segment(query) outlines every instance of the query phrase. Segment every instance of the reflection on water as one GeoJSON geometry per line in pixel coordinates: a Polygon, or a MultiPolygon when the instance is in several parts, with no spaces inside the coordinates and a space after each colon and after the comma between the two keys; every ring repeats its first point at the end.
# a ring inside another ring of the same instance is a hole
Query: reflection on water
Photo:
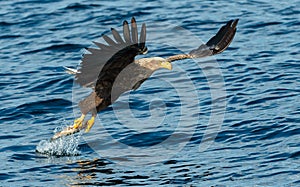
{"type": "Polygon", "coordinates": [[[91,161],[87,160],[78,161],[76,162],[77,164],[79,166],[73,169],[76,173],[77,171],[76,181],[74,181],[76,185],[91,185],[89,184],[98,185],[102,185],[117,184],[112,181],[108,181],[101,184],[97,182],[91,182],[92,179],[97,180],[97,175],[101,174],[110,175],[108,174],[113,174],[114,172],[112,168],[107,168],[109,164],[107,161],[98,159],[96,159],[91,161]]]}

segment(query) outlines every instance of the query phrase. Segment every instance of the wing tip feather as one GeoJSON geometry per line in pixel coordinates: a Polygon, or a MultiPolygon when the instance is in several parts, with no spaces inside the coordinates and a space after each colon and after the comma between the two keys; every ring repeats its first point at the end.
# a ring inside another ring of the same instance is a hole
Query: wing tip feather
{"type": "Polygon", "coordinates": [[[136,20],[134,16],[131,18],[131,23],[136,23],[136,20]]]}

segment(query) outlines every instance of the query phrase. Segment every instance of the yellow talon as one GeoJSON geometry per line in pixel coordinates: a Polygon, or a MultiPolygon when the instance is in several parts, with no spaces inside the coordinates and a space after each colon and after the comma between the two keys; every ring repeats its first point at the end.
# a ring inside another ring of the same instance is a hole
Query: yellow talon
{"type": "Polygon", "coordinates": [[[90,131],[90,130],[94,124],[95,120],[95,118],[93,115],[90,120],[88,120],[86,124],[87,126],[85,130],[86,133],[90,131]]]}
{"type": "Polygon", "coordinates": [[[85,116],[83,113],[80,118],[75,119],[74,122],[73,128],[77,129],[81,127],[84,120],[85,116]]]}

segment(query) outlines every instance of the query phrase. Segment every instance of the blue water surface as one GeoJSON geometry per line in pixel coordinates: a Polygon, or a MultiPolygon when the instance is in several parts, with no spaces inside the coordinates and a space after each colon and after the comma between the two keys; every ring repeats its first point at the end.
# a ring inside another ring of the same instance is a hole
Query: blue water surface
{"type": "Polygon", "coordinates": [[[286,1],[270,1],[264,0],[244,1],[175,1],[171,0],[157,1],[139,1],[35,0],[0,1],[0,65],[0,90],[1,102],[0,109],[1,169],[0,174],[1,186],[86,186],[116,185],[125,186],[134,185],[159,186],[300,186],[300,107],[299,103],[300,81],[300,42],[300,2],[296,0],[286,1]],[[76,154],[58,155],[41,154],[36,152],[37,146],[52,137],[55,128],[71,124],[78,115],[77,101],[86,93],[74,94],[82,89],[73,83],[74,78],[63,71],[63,66],[77,67],[83,53],[83,48],[91,46],[91,41],[95,40],[112,27],[120,27],[124,19],[128,20],[134,15],[139,23],[146,22],[151,31],[151,25],[161,25],[147,35],[149,40],[149,56],[159,56],[166,57],[180,52],[177,46],[168,45],[174,41],[183,42],[179,45],[186,50],[196,48],[193,42],[188,42],[181,34],[162,36],[164,28],[179,32],[188,31],[205,42],[215,34],[219,27],[230,19],[240,19],[236,36],[230,47],[223,54],[204,60],[186,60],[174,63],[174,71],[170,72],[162,70],[154,74],[139,90],[125,94],[111,107],[100,113],[95,125],[90,134],[83,134],[77,142],[76,154]],[[212,97],[213,90],[210,83],[217,80],[204,74],[214,68],[209,61],[217,61],[226,92],[215,101],[212,97]],[[220,128],[216,128],[208,140],[203,139],[213,112],[212,104],[225,102],[225,110],[221,107],[220,114],[224,114],[220,128]],[[127,147],[112,148],[116,141],[130,147],[149,151],[147,155],[137,155],[127,147]],[[131,113],[135,118],[144,121],[135,127],[123,107],[129,102],[131,113]],[[158,147],[173,134],[176,138],[158,147]],[[198,147],[206,142],[210,142],[204,151],[198,147]],[[157,155],[165,155],[165,159],[155,161],[157,155]],[[126,161],[130,158],[138,158],[139,163],[126,161]],[[180,102],[184,95],[189,99],[186,103],[180,102]],[[174,153],[172,147],[184,145],[174,153]],[[154,163],[148,163],[150,153],[152,159],[154,163]],[[195,92],[195,97],[188,97],[195,92]],[[182,121],[183,129],[178,121],[182,121]],[[144,166],[139,165],[145,160],[144,166]]]}

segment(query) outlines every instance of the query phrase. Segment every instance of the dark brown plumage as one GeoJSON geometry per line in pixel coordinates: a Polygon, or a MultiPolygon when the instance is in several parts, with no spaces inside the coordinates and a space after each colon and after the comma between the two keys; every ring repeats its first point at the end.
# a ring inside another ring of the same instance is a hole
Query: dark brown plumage
{"type": "Polygon", "coordinates": [[[168,57],[168,58],[165,59],[170,62],[183,59],[192,58],[199,58],[203,57],[210,56],[221,53],[222,52],[229,46],[233,39],[236,32],[236,27],[238,23],[238,19],[234,20],[231,20],[227,22],[227,24],[221,27],[215,36],[214,36],[205,44],[200,45],[197,49],[192,50],[189,54],[181,54],[168,57]]]}
{"type": "Polygon", "coordinates": [[[94,87],[98,78],[100,83],[100,80],[104,79],[104,76],[112,73],[114,75],[123,68],[134,61],[135,56],[147,52],[147,48],[145,47],[146,35],[146,25],[143,23],[140,36],[140,42],[137,41],[138,33],[135,19],[133,18],[131,19],[132,31],[130,35],[130,32],[128,22],[126,21],[123,22],[123,31],[124,41],[116,30],[112,28],[111,30],[115,41],[105,35],[102,36],[108,45],[96,42],[93,43],[99,48],[90,48],[86,49],[91,53],[84,54],[78,72],[75,76],[76,82],[82,86],[87,87],[94,87]]]}
{"type": "MultiPolygon", "coordinates": [[[[84,54],[78,71],[68,68],[69,71],[75,74],[76,82],[83,87],[89,87],[93,88],[93,92],[86,98],[82,100],[79,104],[82,113],[81,117],[75,120],[73,127],[67,129],[71,132],[85,127],[88,132],[94,123],[94,119],[98,111],[104,109],[116,100],[123,93],[129,90],[138,88],[147,78],[151,76],[153,72],[161,68],[171,69],[170,62],[188,58],[197,58],[214,55],[223,52],[230,44],[236,32],[236,28],[238,20],[231,20],[218,31],[216,35],[205,44],[200,45],[197,49],[192,50],[189,54],[182,54],[171,56],[165,59],[160,57],[146,58],[135,60],[135,56],[147,53],[146,40],[146,25],[142,24],[139,38],[138,34],[138,30],[135,18],[131,18],[131,30],[127,21],[123,21],[123,39],[116,29],[111,29],[113,39],[105,35],[101,36],[107,44],[96,42],[93,43],[99,48],[87,48],[88,53],[84,54]],[[92,118],[83,125],[84,118],[88,112],[92,112],[92,118]]],[[[68,134],[67,131],[64,135],[68,134]]]]}

